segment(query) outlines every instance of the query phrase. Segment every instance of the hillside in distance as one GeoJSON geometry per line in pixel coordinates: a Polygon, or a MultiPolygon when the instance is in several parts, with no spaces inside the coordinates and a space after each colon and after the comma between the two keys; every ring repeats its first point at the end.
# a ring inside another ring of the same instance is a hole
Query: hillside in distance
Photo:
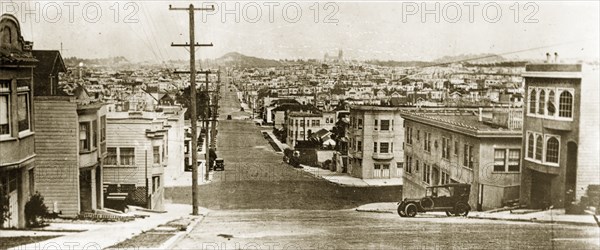
{"type": "Polygon", "coordinates": [[[237,52],[230,52],[220,57],[215,59],[208,59],[203,61],[212,66],[225,66],[247,68],[257,68],[276,67],[284,65],[281,61],[276,60],[259,58],[257,57],[247,56],[237,52]]]}

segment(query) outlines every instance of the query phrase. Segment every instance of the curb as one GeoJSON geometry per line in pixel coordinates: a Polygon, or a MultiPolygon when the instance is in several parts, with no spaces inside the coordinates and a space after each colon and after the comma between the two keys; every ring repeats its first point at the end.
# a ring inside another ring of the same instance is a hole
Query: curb
{"type": "Polygon", "coordinates": [[[501,221],[522,222],[536,223],[547,224],[560,224],[564,225],[583,226],[590,226],[597,227],[598,225],[591,223],[582,222],[566,221],[558,221],[540,220],[534,219],[536,218],[530,219],[506,218],[483,217],[474,216],[468,216],[465,218],[474,219],[492,220],[501,221]]]}
{"type": "Polygon", "coordinates": [[[206,216],[207,215],[202,216],[202,217],[195,220],[191,223],[188,226],[185,231],[179,232],[159,246],[157,249],[170,249],[182,238],[190,233],[206,216]]]}

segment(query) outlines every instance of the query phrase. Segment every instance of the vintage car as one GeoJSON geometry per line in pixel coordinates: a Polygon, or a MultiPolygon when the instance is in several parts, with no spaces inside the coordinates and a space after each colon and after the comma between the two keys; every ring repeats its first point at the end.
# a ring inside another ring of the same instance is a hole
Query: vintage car
{"type": "Polygon", "coordinates": [[[224,171],[224,160],[221,158],[216,158],[215,160],[214,167],[214,171],[221,170],[219,171],[224,171]]]}
{"type": "Polygon", "coordinates": [[[402,217],[415,217],[418,212],[437,211],[445,211],[447,216],[466,216],[471,209],[468,203],[470,191],[470,184],[453,183],[455,184],[450,184],[427,187],[426,190],[426,196],[420,199],[412,199],[406,198],[401,202],[399,202],[397,212],[402,217]]]}

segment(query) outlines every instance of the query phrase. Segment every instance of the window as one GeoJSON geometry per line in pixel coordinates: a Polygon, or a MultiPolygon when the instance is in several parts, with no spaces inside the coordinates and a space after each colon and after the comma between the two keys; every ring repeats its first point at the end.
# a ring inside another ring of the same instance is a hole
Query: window
{"type": "Polygon", "coordinates": [[[443,171],[440,171],[440,185],[442,185],[450,183],[450,174],[443,171]]]}
{"type": "Polygon", "coordinates": [[[160,147],[158,146],[154,146],[153,149],[153,160],[154,164],[160,164],[160,147]]]}
{"type": "Polygon", "coordinates": [[[542,136],[541,135],[537,135],[535,146],[536,146],[535,157],[536,160],[542,160],[543,146],[542,136]]]}
{"type": "Polygon", "coordinates": [[[381,120],[381,129],[382,131],[386,131],[390,130],[390,120],[381,120]]]}
{"type": "Polygon", "coordinates": [[[304,126],[305,125],[305,121],[304,120],[300,120],[300,126],[304,126]]]}
{"type": "Polygon", "coordinates": [[[17,111],[19,132],[23,131],[28,130],[30,129],[29,116],[29,109],[30,111],[28,94],[19,94],[18,97],[17,111]]]}
{"type": "Polygon", "coordinates": [[[443,136],[442,141],[442,158],[445,159],[450,159],[450,139],[448,138],[444,138],[443,136]]]}
{"type": "Polygon", "coordinates": [[[520,150],[518,149],[509,149],[508,167],[508,171],[513,172],[519,172],[520,170],[520,150]]]}
{"type": "Polygon", "coordinates": [[[374,164],[374,169],[376,170],[380,170],[381,169],[381,165],[379,164],[374,164]]]}
{"type": "Polygon", "coordinates": [[[90,126],[88,122],[82,122],[80,123],[79,124],[79,135],[80,147],[80,151],[89,151],[90,149],[90,126]]]}
{"type": "Polygon", "coordinates": [[[420,141],[420,130],[417,130],[416,136],[416,140],[419,141],[420,141]]]}
{"type": "Polygon", "coordinates": [[[555,104],[555,97],[553,89],[548,92],[548,100],[546,104],[547,108],[547,115],[552,116],[556,115],[555,114],[556,109],[555,104]]]}
{"type": "Polygon", "coordinates": [[[384,142],[380,143],[380,153],[389,153],[389,143],[387,142],[384,142]]]}
{"type": "Polygon", "coordinates": [[[105,165],[118,165],[117,160],[117,149],[114,147],[108,147],[107,150],[107,155],[105,159],[105,165]]]}
{"type": "Polygon", "coordinates": [[[536,89],[532,89],[530,90],[529,101],[529,113],[531,114],[535,114],[536,108],[537,99],[536,96],[536,89]]]}
{"type": "Polygon", "coordinates": [[[546,150],[546,157],[545,161],[551,163],[558,163],[559,149],[559,142],[557,138],[555,137],[550,137],[547,139],[546,150]]]}
{"type": "Polygon", "coordinates": [[[405,136],[405,140],[407,144],[411,144],[413,143],[412,132],[412,128],[410,127],[406,127],[405,136]]]}
{"type": "Polygon", "coordinates": [[[363,127],[363,120],[359,118],[358,121],[358,129],[362,129],[363,127]]]}
{"type": "Polygon", "coordinates": [[[96,148],[98,136],[97,130],[98,132],[98,127],[97,120],[93,120],[91,124],[92,124],[91,131],[92,136],[91,145],[91,149],[96,148]]]}
{"type": "Polygon", "coordinates": [[[312,126],[320,126],[320,120],[312,120],[312,126]]]}
{"type": "Polygon", "coordinates": [[[405,171],[410,174],[411,172],[412,174],[412,157],[407,155],[406,157],[405,155],[405,160],[406,166],[405,171]]]}
{"type": "Polygon", "coordinates": [[[420,168],[420,163],[418,159],[416,160],[415,161],[415,171],[418,172],[419,172],[420,168]]]}
{"type": "Polygon", "coordinates": [[[541,90],[539,94],[538,101],[538,114],[543,115],[544,115],[545,107],[545,91],[543,90],[541,90]]]}
{"type": "Polygon", "coordinates": [[[425,164],[423,164],[423,170],[422,181],[428,184],[431,184],[431,165],[425,164]]]}
{"type": "Polygon", "coordinates": [[[572,116],[573,97],[571,93],[568,91],[564,91],[560,94],[559,103],[559,117],[571,118],[572,116]]]}
{"type": "Polygon", "coordinates": [[[103,142],[106,140],[106,116],[101,116],[100,121],[100,141],[103,142]]]}
{"type": "Polygon", "coordinates": [[[120,165],[135,165],[135,149],[133,148],[120,148],[120,165]]]}
{"type": "Polygon", "coordinates": [[[378,121],[376,118],[374,121],[374,130],[378,130],[378,121]]]}
{"type": "Polygon", "coordinates": [[[527,157],[533,159],[534,155],[534,136],[531,132],[528,136],[527,147],[527,157]]]}
{"type": "Polygon", "coordinates": [[[357,141],[357,150],[362,151],[362,141],[357,141]]]}
{"type": "Polygon", "coordinates": [[[424,132],[424,149],[425,151],[430,152],[431,150],[431,133],[427,132],[424,132]]]}
{"type": "Polygon", "coordinates": [[[463,161],[463,166],[467,167],[472,169],[474,164],[472,152],[473,148],[473,146],[466,144],[464,144],[463,161]]]}
{"type": "Polygon", "coordinates": [[[375,142],[374,143],[374,151],[372,152],[377,153],[378,153],[378,145],[377,144],[379,143],[375,142]]]}
{"type": "Polygon", "coordinates": [[[459,152],[459,143],[458,141],[454,141],[454,155],[458,156],[459,152]]]}
{"type": "MultiPolygon", "coordinates": [[[[10,125],[9,118],[9,96],[7,95],[2,95],[0,91],[0,135],[10,134],[10,128],[9,123],[10,125]]],[[[0,85],[0,89],[1,87],[3,85],[0,85]]]]}
{"type": "MultiPolygon", "coordinates": [[[[397,162],[396,165],[397,163],[397,167],[395,168],[399,169],[402,169],[403,167],[403,162],[397,162]]],[[[400,173],[399,171],[398,173],[400,173]]]]}
{"type": "Polygon", "coordinates": [[[506,159],[506,149],[495,149],[494,152],[494,164],[493,171],[496,172],[503,172],[505,171],[506,159]]]}

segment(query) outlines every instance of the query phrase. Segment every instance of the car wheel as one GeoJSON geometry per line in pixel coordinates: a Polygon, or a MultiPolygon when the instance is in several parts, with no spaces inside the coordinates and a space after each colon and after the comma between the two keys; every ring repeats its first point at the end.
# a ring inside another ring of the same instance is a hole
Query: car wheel
{"type": "Polygon", "coordinates": [[[452,211],[447,211],[445,212],[447,216],[452,217],[450,216],[454,216],[454,215],[452,211]]]}
{"type": "Polygon", "coordinates": [[[406,217],[406,214],[403,209],[402,205],[399,205],[397,209],[397,212],[400,217],[406,217]]]}
{"type": "Polygon", "coordinates": [[[417,206],[413,203],[409,203],[411,204],[406,205],[404,211],[407,217],[415,217],[417,213],[417,206]]]}
{"type": "Polygon", "coordinates": [[[469,208],[466,204],[460,203],[456,205],[455,211],[455,215],[460,216],[467,216],[469,212],[469,208]]]}

